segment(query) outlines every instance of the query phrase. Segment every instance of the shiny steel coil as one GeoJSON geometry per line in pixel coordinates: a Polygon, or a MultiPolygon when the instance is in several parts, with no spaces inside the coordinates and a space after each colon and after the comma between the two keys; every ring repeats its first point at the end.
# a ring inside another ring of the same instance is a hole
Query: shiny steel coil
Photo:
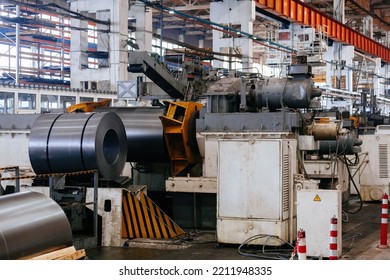
{"type": "Polygon", "coordinates": [[[72,246],[72,231],[68,220],[65,214],[61,208],[55,201],[40,193],[30,191],[0,196],[0,259],[5,260],[16,260],[39,255],[67,247],[72,246]]]}
{"type": "Polygon", "coordinates": [[[98,170],[101,176],[106,179],[113,180],[117,178],[123,170],[126,159],[127,150],[125,129],[121,120],[114,112],[101,112],[100,113],[44,114],[37,118],[32,127],[29,139],[29,153],[30,161],[35,173],[40,174],[75,172],[89,170],[98,170]]]}
{"type": "Polygon", "coordinates": [[[127,140],[127,162],[167,162],[169,159],[164,142],[163,127],[160,119],[159,118],[164,112],[164,108],[152,107],[103,107],[97,109],[97,111],[114,112],[120,117],[125,127],[127,140]]]}

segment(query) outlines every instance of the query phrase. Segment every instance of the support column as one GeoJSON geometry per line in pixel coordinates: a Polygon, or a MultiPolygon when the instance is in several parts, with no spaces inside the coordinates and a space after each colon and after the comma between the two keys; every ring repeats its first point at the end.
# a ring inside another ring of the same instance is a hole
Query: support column
{"type": "Polygon", "coordinates": [[[373,37],[373,18],[371,16],[367,16],[363,18],[363,31],[364,35],[365,35],[372,39],[373,37]]]}
{"type": "MultiPolygon", "coordinates": [[[[71,30],[71,35],[70,58],[70,69],[72,74],[70,75],[71,79],[71,88],[81,88],[82,75],[78,75],[88,64],[88,55],[84,52],[88,50],[88,36],[87,32],[78,30],[73,28],[71,30]]],[[[71,25],[82,29],[88,27],[88,22],[75,19],[71,19],[71,25]]]]}
{"type": "Polygon", "coordinates": [[[104,2],[110,5],[111,13],[110,22],[111,20],[110,33],[110,82],[111,90],[116,92],[117,88],[117,82],[120,81],[128,80],[128,70],[127,72],[128,60],[127,42],[128,32],[128,21],[127,17],[128,13],[128,0],[113,0],[111,1],[104,2]]]}
{"type": "MultiPolygon", "coordinates": [[[[110,45],[109,34],[104,32],[100,32],[98,31],[97,34],[97,51],[105,52],[109,52],[110,48],[110,45]]],[[[96,14],[96,19],[105,21],[110,19],[110,11],[105,10],[103,11],[97,11],[96,14]]],[[[110,66],[109,63],[108,59],[98,59],[98,64],[99,68],[108,67],[110,66]]],[[[98,30],[104,30],[106,26],[101,24],[96,24],[97,31],[98,30]]]]}
{"type": "MultiPolygon", "coordinates": [[[[242,1],[233,1],[211,2],[210,5],[210,20],[216,23],[251,34],[253,34],[253,23],[255,19],[255,5],[254,1],[248,0],[244,0],[242,1]]],[[[239,51],[242,55],[242,69],[248,69],[253,67],[253,60],[252,39],[245,37],[236,38],[238,34],[234,34],[234,36],[214,30],[213,31],[213,51],[229,54],[230,53],[239,51]]],[[[213,66],[217,68],[230,68],[229,63],[215,60],[213,66]]],[[[219,57],[223,59],[227,57],[219,57]]]]}
{"type": "MultiPolygon", "coordinates": [[[[342,47],[343,47],[342,43],[334,41],[333,46],[333,59],[336,63],[336,81],[334,87],[338,89],[340,89],[343,87],[342,82],[343,82],[342,73],[342,61],[344,60],[342,56],[342,47]]],[[[345,0],[334,0],[333,4],[334,8],[334,18],[339,21],[343,23],[345,22],[345,0]]]]}
{"type": "Polygon", "coordinates": [[[204,36],[199,36],[198,39],[198,48],[204,48],[204,36]]]}
{"type": "Polygon", "coordinates": [[[345,76],[345,90],[353,92],[353,72],[351,68],[353,66],[354,50],[354,46],[348,45],[344,46],[342,46],[342,58],[345,62],[345,67],[341,67],[341,72],[342,76],[345,76]]]}
{"type": "MultiPolygon", "coordinates": [[[[381,67],[381,59],[379,58],[374,58],[375,62],[375,67],[374,71],[375,75],[373,77],[373,90],[375,97],[376,95],[377,100],[381,97],[383,97],[383,87],[381,83],[381,79],[379,78],[381,67]]],[[[380,108],[378,107],[377,109],[383,111],[383,108],[380,108]]],[[[381,113],[383,113],[382,111],[381,113]]],[[[379,106],[379,103],[378,105],[379,106]]]]}
{"type": "MultiPolygon", "coordinates": [[[[128,21],[127,17],[128,9],[128,0],[99,1],[77,0],[71,2],[71,9],[80,13],[87,12],[92,17],[93,15],[97,19],[110,20],[109,35],[98,34],[98,50],[102,48],[108,49],[109,55],[109,59],[108,67],[95,69],[89,69],[85,68],[88,64],[88,58],[84,51],[88,49],[88,39],[87,32],[83,31],[72,30],[71,51],[71,86],[74,88],[80,88],[83,81],[93,81],[97,83],[97,89],[102,90],[117,91],[117,82],[128,79],[127,65],[128,65],[127,41],[128,31],[128,21]]],[[[72,19],[72,25],[79,27],[87,27],[87,21],[78,21],[72,19]]],[[[97,25],[102,28],[107,29],[107,25],[97,25]]]]}
{"type": "Polygon", "coordinates": [[[139,47],[140,51],[152,52],[152,35],[153,31],[152,20],[152,9],[145,6],[143,2],[137,0],[130,8],[128,12],[128,18],[133,20],[135,20],[135,25],[136,29],[134,33],[135,42],[139,47]]]}
{"type": "MultiPolygon", "coordinates": [[[[382,78],[378,78],[379,82],[379,89],[378,91],[381,97],[388,98],[390,97],[390,86],[386,78],[386,77],[390,77],[390,71],[389,73],[390,68],[388,64],[384,64],[383,67],[381,67],[379,71],[379,76],[382,78]]],[[[380,108],[381,110],[382,115],[388,115],[389,113],[389,108],[390,106],[386,103],[382,103],[380,108]]]]}

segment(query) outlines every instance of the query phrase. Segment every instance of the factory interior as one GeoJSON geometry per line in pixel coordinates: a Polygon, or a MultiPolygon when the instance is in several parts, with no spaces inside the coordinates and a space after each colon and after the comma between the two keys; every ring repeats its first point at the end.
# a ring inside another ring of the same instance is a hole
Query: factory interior
{"type": "Polygon", "coordinates": [[[387,217],[390,175],[390,0],[99,0],[0,0],[0,259],[5,260],[304,260],[390,260],[387,217]]]}

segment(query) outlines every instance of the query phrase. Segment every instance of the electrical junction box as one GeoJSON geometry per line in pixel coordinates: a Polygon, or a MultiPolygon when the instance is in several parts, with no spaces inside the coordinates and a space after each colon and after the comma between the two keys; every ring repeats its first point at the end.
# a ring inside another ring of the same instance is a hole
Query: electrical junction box
{"type": "Polygon", "coordinates": [[[312,257],[325,258],[329,258],[330,252],[330,236],[331,218],[335,217],[338,219],[337,228],[337,254],[340,258],[342,251],[342,194],[341,190],[306,189],[302,189],[296,191],[297,197],[297,230],[301,229],[305,231],[307,256],[312,257]]]}

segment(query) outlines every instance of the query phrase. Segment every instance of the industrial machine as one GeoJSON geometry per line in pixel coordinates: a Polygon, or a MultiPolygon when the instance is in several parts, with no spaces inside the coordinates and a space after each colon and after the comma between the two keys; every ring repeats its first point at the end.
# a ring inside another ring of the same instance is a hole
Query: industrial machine
{"type": "MultiPolygon", "coordinates": [[[[196,136],[202,160],[202,169],[201,176],[191,176],[189,172],[185,177],[173,176],[166,180],[166,190],[173,192],[195,192],[216,193],[216,226],[218,242],[240,244],[253,237],[252,244],[280,246],[296,239],[297,225],[308,225],[306,216],[297,216],[296,204],[303,205],[304,201],[297,201],[297,193],[309,189],[314,189],[316,193],[311,200],[325,190],[334,193],[332,208],[327,205],[322,208],[324,217],[317,216],[326,226],[333,215],[341,220],[341,207],[342,197],[347,200],[349,192],[349,179],[348,164],[342,157],[359,154],[361,143],[349,121],[320,114],[316,99],[322,93],[313,86],[311,68],[306,62],[306,56],[298,56],[298,63],[290,66],[288,78],[267,78],[252,74],[226,77],[215,81],[208,89],[206,95],[206,105],[199,111],[199,117],[196,121],[196,136]]],[[[327,247],[328,236],[323,236],[324,247],[322,251],[309,252],[309,255],[328,257],[327,247]]],[[[177,104],[171,103],[168,110],[177,104]]],[[[338,238],[341,242],[341,227],[338,238]]]]}
{"type": "MultiPolygon", "coordinates": [[[[102,244],[120,246],[126,238],[132,238],[130,212],[142,208],[142,203],[152,205],[145,197],[146,189],[140,186],[137,190],[122,192],[131,185],[146,185],[148,194],[157,190],[141,179],[147,177],[167,193],[181,195],[214,194],[214,218],[218,243],[240,244],[251,238],[251,244],[280,246],[295,241],[297,229],[301,226],[310,227],[311,223],[306,204],[307,196],[299,194],[310,189],[316,196],[322,197],[323,191],[330,193],[331,204],[318,207],[316,219],[325,225],[332,216],[341,219],[341,199],[348,199],[350,174],[348,157],[352,157],[359,153],[361,144],[350,119],[321,112],[318,100],[322,92],[313,85],[311,68],[307,63],[305,54],[298,53],[297,62],[289,67],[288,76],[281,78],[267,78],[259,74],[247,73],[220,76],[201,71],[201,67],[197,64],[190,68],[191,75],[186,72],[187,84],[182,81],[170,82],[174,78],[159,63],[144,54],[130,60],[129,71],[144,73],[163,88],[172,99],[165,101],[165,107],[124,107],[120,108],[101,106],[90,113],[60,114],[45,114],[34,118],[29,139],[29,157],[35,174],[84,172],[93,171],[99,173],[99,179],[109,185],[100,184],[97,206],[103,227],[102,244]],[[123,174],[127,162],[131,167],[131,174],[123,174]],[[148,166],[162,163],[163,167],[148,169],[148,166]],[[114,187],[110,182],[119,182],[114,187]],[[132,180],[119,179],[125,177],[132,180]]],[[[64,185],[72,189],[58,191],[55,197],[61,202],[71,199],[87,205],[96,189],[84,189],[79,187],[89,183],[81,180],[64,185]]],[[[67,216],[76,221],[72,228],[81,228],[80,219],[75,218],[75,213],[69,212],[67,216]]],[[[170,237],[184,233],[175,225],[168,231],[170,237]]],[[[326,252],[307,252],[316,256],[328,257],[326,252]]],[[[171,207],[175,221],[175,203],[171,207]]],[[[161,194],[160,188],[156,193],[161,194]]]]}

